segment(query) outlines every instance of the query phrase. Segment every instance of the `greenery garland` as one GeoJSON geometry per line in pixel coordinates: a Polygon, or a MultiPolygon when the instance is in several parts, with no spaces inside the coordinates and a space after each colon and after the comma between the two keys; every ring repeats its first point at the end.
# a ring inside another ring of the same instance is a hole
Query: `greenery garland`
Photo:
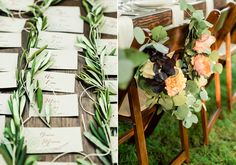
{"type": "MultiPolygon", "coordinates": [[[[111,164],[112,160],[111,153],[112,150],[111,145],[111,129],[109,125],[112,113],[112,110],[109,96],[112,92],[105,85],[105,76],[104,72],[103,67],[104,56],[113,54],[114,50],[110,53],[106,53],[106,46],[100,52],[97,44],[97,40],[101,38],[99,32],[99,28],[103,23],[104,21],[103,6],[94,0],[82,0],[83,5],[87,13],[87,16],[83,16],[82,19],[89,24],[90,28],[89,36],[88,38],[83,36],[78,37],[76,45],[77,47],[82,48],[85,56],[85,66],[84,71],[78,74],[78,78],[85,83],[89,85],[89,88],[94,88],[97,95],[97,99],[94,103],[95,110],[95,114],[94,118],[97,123],[91,122],[90,125],[90,132],[84,132],[84,136],[97,147],[96,152],[103,164],[111,164]]],[[[80,164],[91,164],[84,160],[85,159],[78,158],[77,161],[80,164]]]]}
{"type": "MultiPolygon", "coordinates": [[[[16,72],[17,86],[17,90],[13,92],[8,102],[9,108],[12,114],[12,118],[9,124],[5,128],[4,133],[4,137],[3,141],[0,146],[0,152],[3,156],[5,160],[8,165],[20,165],[18,164],[27,165],[31,165],[35,164],[37,159],[35,156],[31,156],[27,155],[27,148],[24,137],[23,132],[24,126],[24,122],[22,117],[27,101],[31,104],[34,99],[37,103],[40,112],[42,110],[43,102],[43,96],[42,91],[39,87],[38,81],[34,79],[34,76],[47,69],[52,65],[52,61],[50,59],[50,55],[41,53],[48,46],[45,46],[34,53],[30,55],[29,52],[30,48],[35,47],[37,42],[39,32],[46,29],[47,23],[47,18],[43,15],[43,11],[47,9],[51,5],[60,2],[60,0],[45,0],[39,6],[35,5],[31,6],[30,12],[33,13],[33,18],[27,23],[30,30],[26,48],[23,52],[20,59],[20,67],[22,70],[16,72]],[[28,70],[28,66],[32,61],[32,66],[30,70],[28,70]],[[22,63],[25,62],[25,65],[22,63]]],[[[1,6],[1,10],[8,14],[6,11],[10,11],[1,6]]]]}

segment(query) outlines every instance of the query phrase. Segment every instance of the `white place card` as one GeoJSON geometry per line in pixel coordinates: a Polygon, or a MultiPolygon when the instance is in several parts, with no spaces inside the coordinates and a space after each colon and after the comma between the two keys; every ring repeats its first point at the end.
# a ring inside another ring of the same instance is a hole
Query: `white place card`
{"type": "Polygon", "coordinates": [[[21,32],[24,28],[25,22],[26,24],[26,19],[14,18],[10,17],[0,16],[0,28],[1,26],[0,31],[3,32],[21,32]]]}
{"type": "Polygon", "coordinates": [[[1,143],[4,136],[5,122],[6,118],[5,120],[5,116],[0,116],[0,141],[1,143]]]}
{"type": "Polygon", "coordinates": [[[117,23],[118,23],[116,18],[109,17],[105,17],[104,20],[104,22],[101,26],[99,32],[100,30],[100,33],[113,35],[117,35],[117,23]]]}
{"type": "Polygon", "coordinates": [[[40,162],[38,161],[36,165],[77,165],[77,163],[69,162],[40,162]]]}
{"type": "Polygon", "coordinates": [[[116,50],[115,55],[119,54],[118,53],[118,51],[117,47],[118,47],[117,43],[117,39],[99,39],[98,41],[97,39],[98,49],[100,53],[104,48],[105,46],[107,51],[106,53],[108,53],[106,54],[111,53],[115,48],[116,50]]]}
{"type": "Polygon", "coordinates": [[[39,81],[39,84],[41,88],[45,91],[54,91],[61,92],[74,93],[75,89],[75,74],[66,73],[52,72],[44,71],[36,76],[35,79],[39,81]]]}
{"type": "Polygon", "coordinates": [[[0,153],[0,164],[3,165],[7,165],[7,164],[4,159],[2,155],[0,153]]]}
{"type": "Polygon", "coordinates": [[[81,14],[80,9],[79,7],[65,6],[56,6],[54,7],[50,7],[46,10],[45,15],[47,16],[48,20],[48,26],[47,31],[67,32],[79,33],[83,33],[84,29],[84,24],[82,19],[80,18],[81,14]]]}
{"type": "Polygon", "coordinates": [[[11,72],[0,72],[0,89],[9,88],[13,88],[17,87],[16,76],[14,71],[9,71],[11,72]]]}
{"type": "Polygon", "coordinates": [[[34,3],[34,0],[1,0],[2,2],[8,9],[13,10],[26,11],[28,10],[28,6],[31,5],[35,4],[34,3]]]}
{"type": "MultiPolygon", "coordinates": [[[[42,116],[46,116],[47,110],[47,109],[51,111],[49,112],[51,117],[68,117],[79,116],[78,105],[78,96],[77,94],[61,95],[48,95],[44,94],[43,97],[43,103],[42,116]]],[[[37,104],[33,104],[29,112],[29,116],[39,116],[37,112],[38,112],[38,108],[37,104]]]]}
{"type": "Polygon", "coordinates": [[[14,48],[21,47],[21,33],[0,33],[0,47],[3,48],[14,48]]]}
{"type": "MultiPolygon", "coordinates": [[[[78,64],[78,54],[76,50],[54,50],[46,49],[47,52],[50,53],[52,61],[53,61],[53,65],[49,67],[51,68],[49,69],[62,69],[75,70],[79,69],[77,68],[78,64]]],[[[39,49],[31,48],[30,51],[30,55],[39,49]]],[[[32,63],[30,63],[29,67],[33,66],[32,65],[32,63]]]]}
{"type": "Polygon", "coordinates": [[[0,53],[0,71],[7,71],[16,70],[17,68],[18,57],[18,53],[0,53]]]}
{"type": "Polygon", "coordinates": [[[34,128],[25,127],[24,130],[24,134],[26,142],[27,148],[27,152],[28,154],[47,153],[55,153],[74,152],[78,152],[83,151],[81,129],[80,127],[76,127],[46,128],[42,128],[44,127],[38,128],[34,127],[34,128]]]}
{"type": "Polygon", "coordinates": [[[111,154],[112,158],[112,163],[114,164],[118,164],[118,137],[116,136],[111,136],[111,146],[112,150],[111,154]]]}
{"type": "Polygon", "coordinates": [[[3,115],[11,115],[12,114],[10,110],[8,105],[8,101],[10,98],[11,94],[5,93],[0,93],[0,114],[3,115]]]}
{"type": "Polygon", "coordinates": [[[112,108],[112,116],[110,122],[110,127],[118,127],[118,105],[116,104],[111,104],[112,108]]]}
{"type": "Polygon", "coordinates": [[[106,75],[118,75],[118,57],[116,56],[105,56],[104,59],[104,68],[103,68],[106,75]]]}
{"type": "Polygon", "coordinates": [[[105,10],[104,11],[105,13],[116,12],[117,10],[117,0],[99,0],[102,5],[104,6],[105,10]]]}
{"type": "Polygon", "coordinates": [[[81,51],[83,49],[79,49],[75,47],[76,40],[78,35],[83,35],[81,34],[73,34],[67,33],[49,32],[40,32],[38,40],[38,43],[37,47],[40,48],[46,45],[48,45],[48,49],[69,49],[81,51]]]}

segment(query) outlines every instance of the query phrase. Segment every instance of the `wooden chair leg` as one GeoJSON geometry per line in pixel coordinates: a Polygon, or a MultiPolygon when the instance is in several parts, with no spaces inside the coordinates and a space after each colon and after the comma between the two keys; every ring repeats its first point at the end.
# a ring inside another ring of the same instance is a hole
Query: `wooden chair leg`
{"type": "Polygon", "coordinates": [[[206,110],[202,108],[201,113],[202,122],[203,136],[203,141],[204,145],[208,145],[209,140],[208,139],[208,133],[209,135],[208,130],[208,121],[207,114],[206,110]]]}
{"type": "Polygon", "coordinates": [[[142,117],[139,100],[138,95],[137,86],[135,80],[133,80],[130,85],[128,93],[129,102],[130,106],[131,115],[134,125],[133,124],[134,129],[134,133],[136,146],[137,155],[139,164],[142,165],[148,165],[148,156],[146,146],[146,142],[144,132],[142,117]]]}
{"type": "Polygon", "coordinates": [[[188,130],[182,125],[182,121],[179,122],[180,133],[181,141],[183,150],[184,150],[186,157],[185,162],[188,163],[190,162],[189,146],[188,130]]]}
{"type": "Polygon", "coordinates": [[[227,92],[227,96],[228,110],[232,111],[232,66],[231,62],[232,64],[231,57],[232,59],[231,54],[231,50],[230,46],[231,42],[231,37],[229,32],[226,36],[226,64],[226,80],[227,92]]]}

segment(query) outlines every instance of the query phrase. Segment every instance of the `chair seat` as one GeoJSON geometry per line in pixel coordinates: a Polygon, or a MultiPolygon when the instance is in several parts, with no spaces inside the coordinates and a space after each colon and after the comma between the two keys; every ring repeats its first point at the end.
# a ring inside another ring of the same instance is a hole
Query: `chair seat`
{"type": "MultiPolygon", "coordinates": [[[[223,42],[220,47],[218,51],[220,56],[220,60],[221,59],[225,60],[226,54],[226,44],[227,43],[223,42]]],[[[236,44],[235,43],[231,43],[230,47],[231,53],[235,53],[236,51],[236,44]]]]}
{"type": "MultiPolygon", "coordinates": [[[[122,104],[119,110],[119,114],[120,116],[129,117],[131,116],[129,104],[128,97],[127,93],[122,104]]],[[[138,87],[139,101],[140,101],[141,111],[145,110],[147,107],[145,105],[147,97],[144,92],[144,91],[139,88],[138,87]]]]}

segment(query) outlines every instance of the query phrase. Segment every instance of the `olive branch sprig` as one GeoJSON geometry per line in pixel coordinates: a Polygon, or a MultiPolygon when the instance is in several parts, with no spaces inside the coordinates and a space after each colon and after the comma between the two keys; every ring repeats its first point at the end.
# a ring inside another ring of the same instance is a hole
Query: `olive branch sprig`
{"type": "Polygon", "coordinates": [[[59,2],[62,0],[44,0],[38,8],[34,4],[35,10],[31,10],[34,17],[30,19],[27,23],[29,30],[29,34],[27,40],[27,44],[26,48],[21,55],[20,62],[20,67],[22,70],[16,72],[17,88],[10,97],[8,104],[10,110],[12,114],[12,118],[9,124],[5,127],[3,140],[0,145],[0,152],[3,156],[5,160],[8,165],[17,165],[21,164],[28,165],[32,165],[36,163],[38,157],[27,155],[27,148],[24,137],[23,133],[24,125],[23,117],[22,117],[27,101],[28,101],[30,105],[33,101],[36,101],[40,112],[41,112],[43,104],[43,96],[42,89],[40,89],[38,80],[35,79],[35,76],[41,72],[49,68],[52,64],[50,54],[44,51],[47,47],[46,45],[40,49],[32,54],[28,54],[31,47],[36,47],[39,33],[41,30],[45,30],[47,26],[47,19],[41,11],[43,11],[51,5],[59,2]],[[29,70],[27,69],[31,63],[31,69],[29,70]],[[25,62],[25,64],[22,63],[25,62]]]}
{"type": "MultiPolygon", "coordinates": [[[[96,101],[94,99],[94,109],[95,107],[94,116],[95,122],[91,122],[89,126],[91,132],[87,131],[84,132],[84,136],[93,144],[96,146],[96,154],[104,164],[111,164],[112,160],[111,153],[112,150],[111,145],[111,129],[109,125],[112,114],[112,108],[110,102],[110,94],[112,93],[105,85],[105,79],[106,79],[103,68],[104,62],[104,57],[108,55],[105,46],[100,52],[97,44],[97,40],[101,38],[99,31],[100,26],[103,24],[104,20],[103,6],[94,0],[83,0],[82,2],[87,14],[88,15],[80,17],[86,22],[87,22],[90,28],[89,35],[88,37],[80,36],[77,39],[76,47],[83,48],[83,52],[85,57],[85,62],[84,71],[78,74],[78,78],[89,86],[88,88],[93,88],[97,96],[96,101]]],[[[78,158],[77,161],[78,164],[91,164],[85,160],[90,154],[82,158],[78,158]]]]}

